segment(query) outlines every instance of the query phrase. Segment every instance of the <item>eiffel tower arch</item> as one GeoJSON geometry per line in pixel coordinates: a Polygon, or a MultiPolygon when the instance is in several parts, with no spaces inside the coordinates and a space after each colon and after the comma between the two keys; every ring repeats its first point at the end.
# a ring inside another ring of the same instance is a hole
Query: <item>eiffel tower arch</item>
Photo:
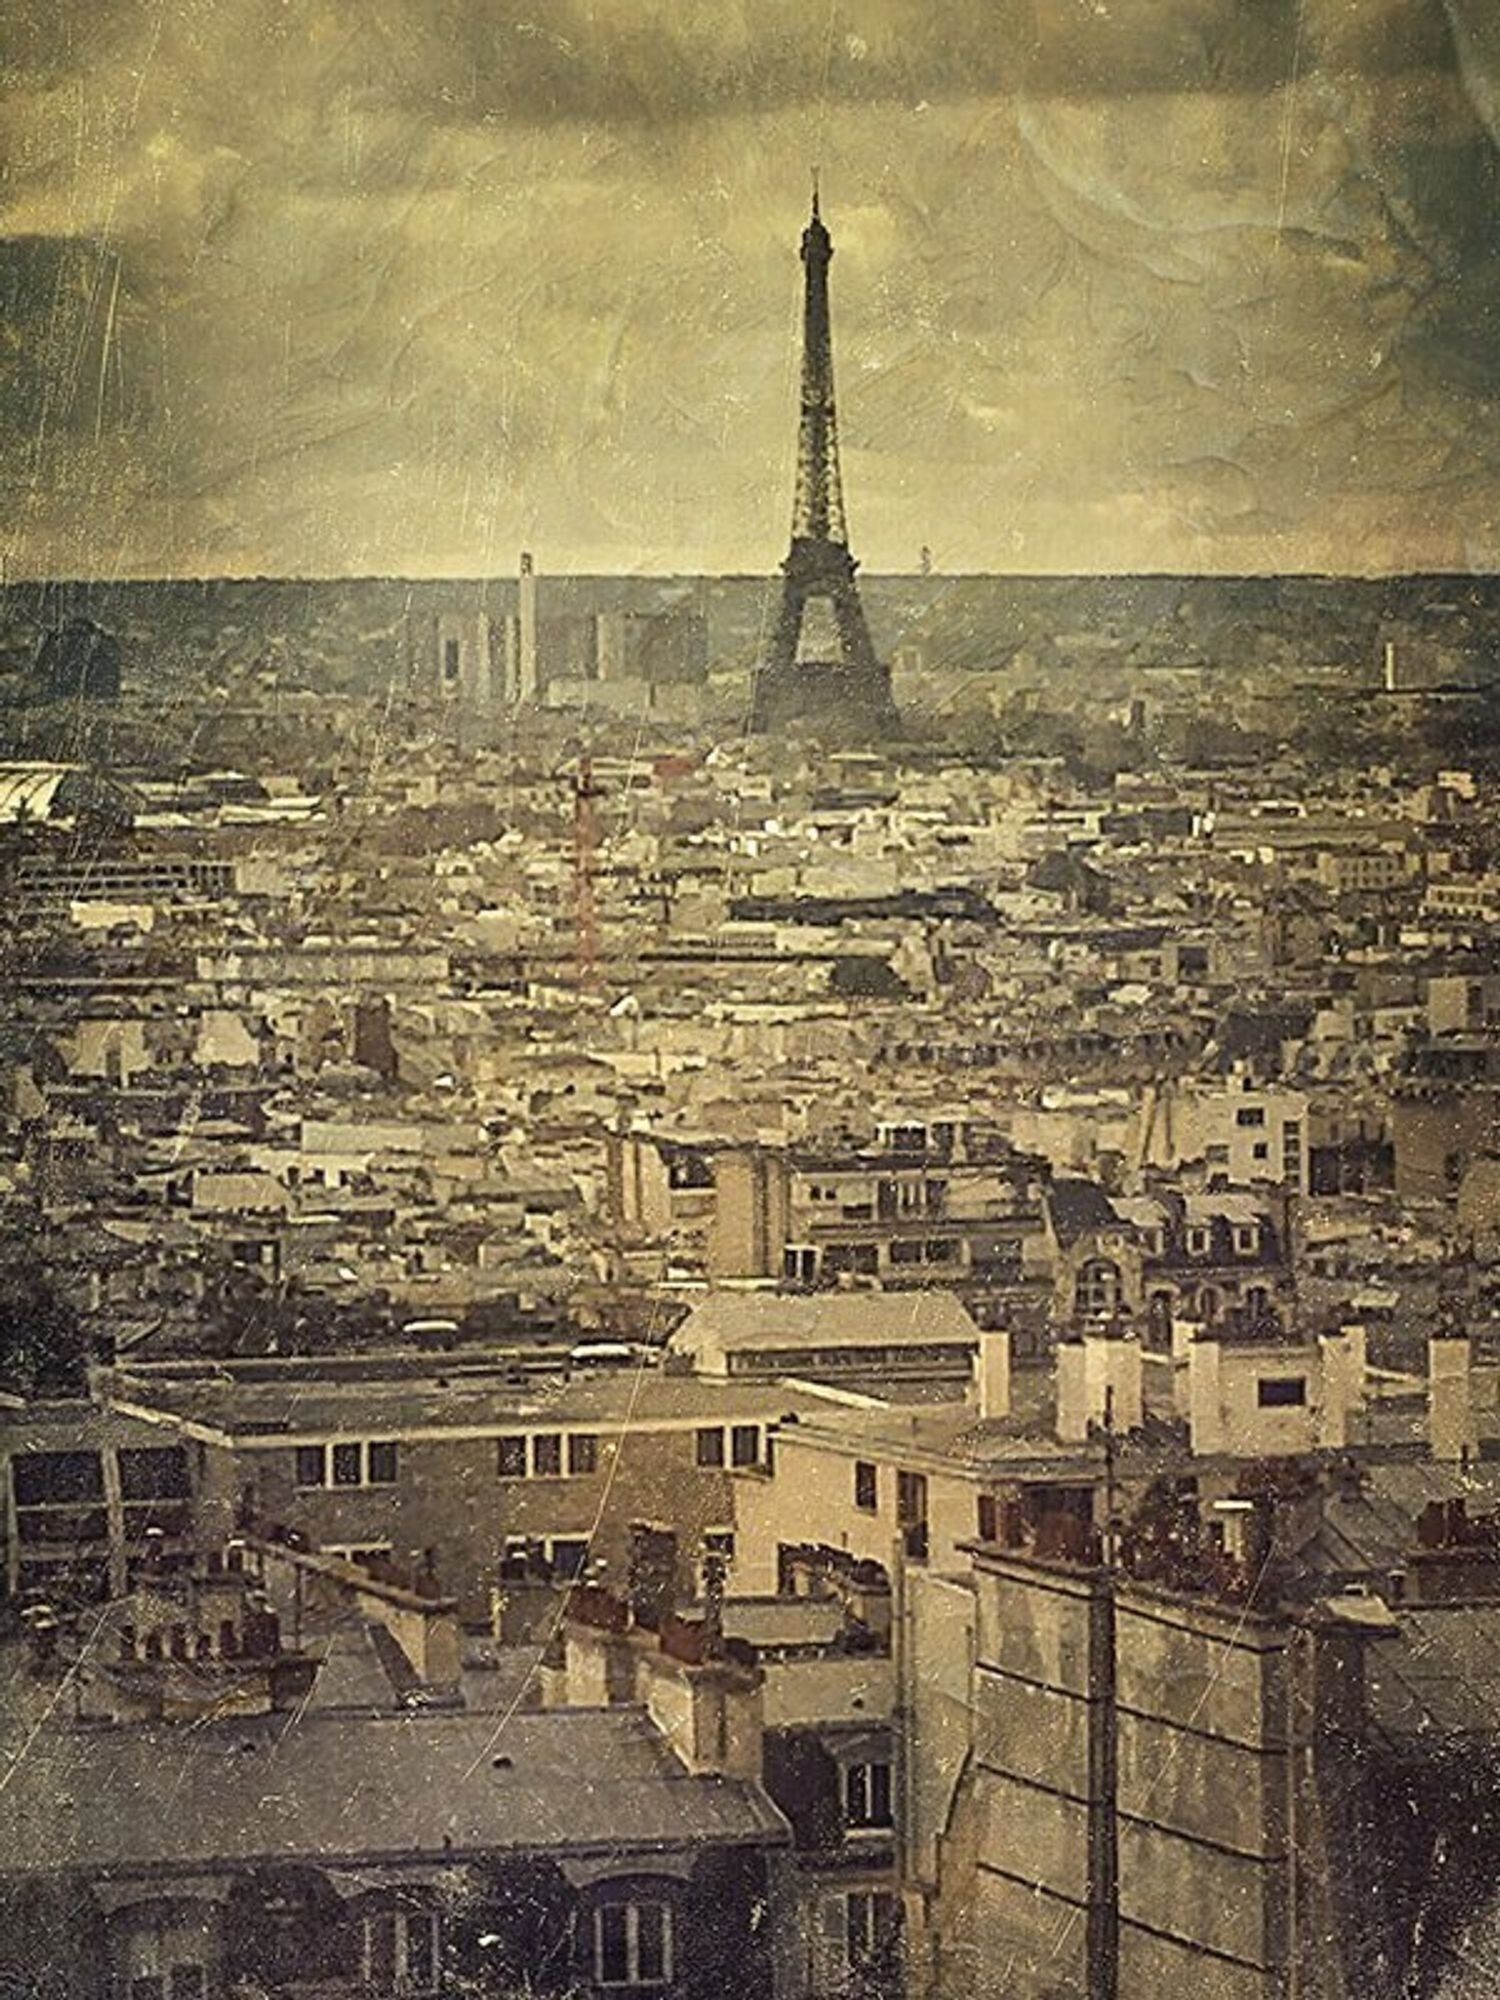
{"type": "Polygon", "coordinates": [[[805,269],[803,348],[797,471],[790,550],[783,563],[780,607],[768,659],[757,670],[754,681],[750,728],[767,735],[793,726],[816,735],[854,742],[893,733],[898,727],[888,668],[876,658],[856,583],[857,563],[849,548],[838,447],[828,283],[833,244],[821,217],[815,186],[810,220],[802,235],[800,255],[805,269]]]}

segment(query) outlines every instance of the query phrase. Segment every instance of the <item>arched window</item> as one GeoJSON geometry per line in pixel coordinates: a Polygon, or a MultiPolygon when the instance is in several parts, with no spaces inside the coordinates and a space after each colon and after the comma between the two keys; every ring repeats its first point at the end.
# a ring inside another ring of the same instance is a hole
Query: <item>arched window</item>
{"type": "Polygon", "coordinates": [[[1080,1268],[1075,1279],[1074,1306],[1076,1316],[1081,1319],[1110,1319],[1118,1315],[1121,1299],[1121,1282],[1119,1267],[1107,1259],[1096,1258],[1086,1261],[1080,1268]]]}

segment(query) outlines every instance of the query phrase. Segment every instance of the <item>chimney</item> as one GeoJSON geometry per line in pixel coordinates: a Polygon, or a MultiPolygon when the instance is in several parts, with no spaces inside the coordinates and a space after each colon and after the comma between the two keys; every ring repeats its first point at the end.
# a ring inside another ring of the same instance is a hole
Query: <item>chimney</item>
{"type": "Polygon", "coordinates": [[[689,1773],[759,1780],[762,1774],[764,1676],[759,1667],[724,1661],[700,1664],[680,1661],[655,1646],[639,1657],[637,1696],[683,1766],[689,1773]]]}
{"type": "Polygon", "coordinates": [[[1472,1385],[1473,1343],[1467,1334],[1441,1329],[1430,1338],[1428,1348],[1429,1372],[1428,1423],[1430,1448],[1434,1459],[1464,1463],[1477,1452],[1478,1438],[1472,1385]]]}
{"type": "Polygon", "coordinates": [[[1367,1333],[1364,1325],[1347,1323],[1332,1334],[1319,1337],[1322,1381],[1319,1443],[1327,1448],[1339,1449],[1349,1442],[1352,1420],[1366,1410],[1367,1333]]]}
{"type": "Polygon", "coordinates": [[[1191,1451],[1196,1455],[1215,1454],[1225,1449],[1226,1429],[1221,1398],[1221,1345],[1217,1340],[1207,1337],[1206,1330],[1195,1338],[1188,1352],[1188,1413],[1191,1451]]]}
{"type": "Polygon", "coordinates": [[[974,1359],[975,1390],[979,1417],[983,1421],[1003,1419],[1009,1415],[1011,1404],[1011,1340],[1009,1328],[980,1328],[974,1359]]]}
{"type": "Polygon", "coordinates": [[[521,705],[535,704],[539,694],[537,615],[537,585],[532,554],[524,551],[520,557],[518,592],[518,650],[516,698],[521,705]]]}
{"type": "Polygon", "coordinates": [[[1139,1341],[1118,1327],[1087,1332],[1081,1338],[1061,1343],[1057,1351],[1057,1435],[1062,1442],[1081,1443],[1087,1440],[1091,1427],[1108,1423],[1117,1434],[1139,1429],[1144,1421],[1143,1362],[1139,1341]]]}

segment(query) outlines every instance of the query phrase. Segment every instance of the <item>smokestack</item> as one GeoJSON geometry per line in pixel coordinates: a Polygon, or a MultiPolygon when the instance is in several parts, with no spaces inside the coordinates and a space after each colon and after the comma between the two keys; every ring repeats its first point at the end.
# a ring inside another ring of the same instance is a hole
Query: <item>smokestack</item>
{"type": "Polygon", "coordinates": [[[518,596],[518,656],[517,699],[523,705],[536,703],[539,692],[537,636],[537,587],[532,554],[524,551],[520,557],[518,596]]]}

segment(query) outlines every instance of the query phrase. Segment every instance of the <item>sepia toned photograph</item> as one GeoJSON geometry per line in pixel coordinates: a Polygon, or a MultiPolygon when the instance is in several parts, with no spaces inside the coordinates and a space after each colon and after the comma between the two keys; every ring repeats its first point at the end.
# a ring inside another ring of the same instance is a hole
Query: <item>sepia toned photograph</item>
{"type": "Polygon", "coordinates": [[[1493,2000],[1500,1995],[1500,9],[1495,0],[0,0],[0,2000],[1493,2000]]]}

